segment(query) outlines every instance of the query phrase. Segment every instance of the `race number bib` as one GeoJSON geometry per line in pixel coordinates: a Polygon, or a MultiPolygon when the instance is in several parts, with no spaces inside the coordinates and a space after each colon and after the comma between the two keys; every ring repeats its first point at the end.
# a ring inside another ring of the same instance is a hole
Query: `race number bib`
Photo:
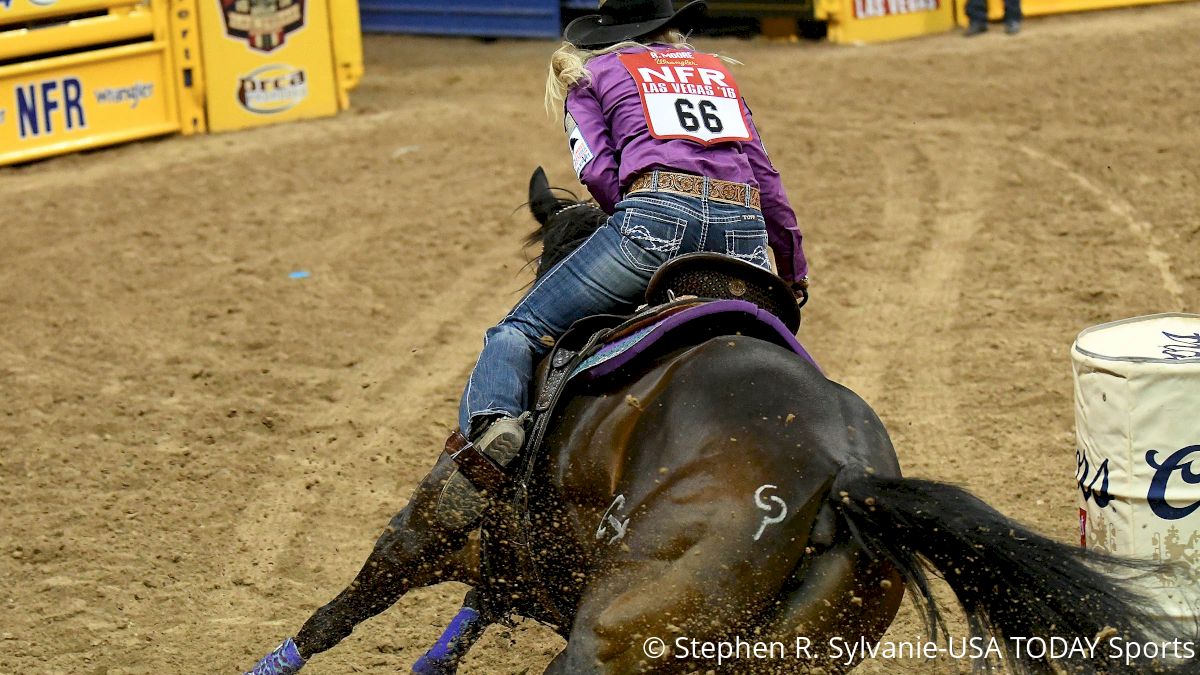
{"type": "Polygon", "coordinates": [[[622,63],[637,84],[651,136],[662,139],[685,139],[706,145],[735,141],[747,141],[751,139],[747,122],[742,112],[740,91],[732,76],[716,56],[683,50],[660,52],[643,52],[619,55],[622,63]]]}

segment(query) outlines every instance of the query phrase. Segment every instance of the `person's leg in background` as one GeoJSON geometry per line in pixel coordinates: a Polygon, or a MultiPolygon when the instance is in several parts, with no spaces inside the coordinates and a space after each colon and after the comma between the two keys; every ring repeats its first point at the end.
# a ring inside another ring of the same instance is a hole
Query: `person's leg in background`
{"type": "MultiPolygon", "coordinates": [[[[975,36],[987,31],[988,25],[988,19],[987,0],[967,0],[965,12],[969,20],[969,24],[964,34],[965,36],[970,37],[975,36]]],[[[1011,2],[1015,0],[1005,0],[1011,2]]]]}
{"type": "Polygon", "coordinates": [[[1018,33],[1021,28],[1023,17],[1021,7],[1020,0],[1005,0],[1004,4],[1005,8],[1004,18],[1005,32],[1010,35],[1018,33]]]}

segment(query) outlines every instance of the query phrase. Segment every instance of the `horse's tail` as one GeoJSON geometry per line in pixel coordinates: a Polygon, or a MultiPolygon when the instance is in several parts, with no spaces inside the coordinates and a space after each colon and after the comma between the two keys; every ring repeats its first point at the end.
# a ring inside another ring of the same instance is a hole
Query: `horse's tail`
{"type": "Polygon", "coordinates": [[[1073,672],[1135,673],[1150,672],[1196,672],[1195,626],[1166,625],[1152,613],[1159,608],[1131,586],[1130,581],[1164,569],[1151,562],[1113,556],[1053,541],[1010,519],[964,489],[948,484],[908,478],[879,478],[860,467],[847,467],[840,472],[830,494],[859,544],[873,556],[885,558],[901,570],[933,636],[946,626],[930,591],[922,564],[932,567],[951,587],[961,604],[980,652],[994,645],[1004,652],[1002,658],[1019,673],[1052,672],[1050,653],[1034,658],[1052,638],[1066,639],[1071,647],[1082,647],[1053,660],[1073,672]],[[1166,655],[1189,658],[1187,663],[1167,667],[1165,662],[1123,658],[1133,653],[1130,643],[1169,642],[1176,637],[1193,648],[1166,655]],[[1040,638],[1046,642],[1033,645],[1020,638],[1040,638]]]}

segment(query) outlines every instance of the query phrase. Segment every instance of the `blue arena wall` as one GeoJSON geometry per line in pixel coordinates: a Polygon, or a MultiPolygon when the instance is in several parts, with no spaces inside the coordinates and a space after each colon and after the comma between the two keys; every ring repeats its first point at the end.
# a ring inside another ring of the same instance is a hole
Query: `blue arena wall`
{"type": "Polygon", "coordinates": [[[366,32],[401,33],[495,37],[556,38],[561,34],[561,3],[556,0],[361,0],[359,4],[362,29],[366,32]]]}

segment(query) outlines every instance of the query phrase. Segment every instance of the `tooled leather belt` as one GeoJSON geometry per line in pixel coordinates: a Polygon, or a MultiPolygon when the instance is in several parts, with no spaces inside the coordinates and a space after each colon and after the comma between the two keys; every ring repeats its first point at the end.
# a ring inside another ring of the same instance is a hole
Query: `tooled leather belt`
{"type": "Polygon", "coordinates": [[[666,192],[707,198],[714,201],[740,205],[747,205],[755,209],[761,210],[761,199],[759,189],[744,184],[715,179],[707,179],[708,189],[705,196],[705,177],[697,175],[662,171],[652,171],[638,176],[631,184],[626,194],[649,191],[666,192]],[[657,184],[654,182],[657,174],[657,184]]]}

